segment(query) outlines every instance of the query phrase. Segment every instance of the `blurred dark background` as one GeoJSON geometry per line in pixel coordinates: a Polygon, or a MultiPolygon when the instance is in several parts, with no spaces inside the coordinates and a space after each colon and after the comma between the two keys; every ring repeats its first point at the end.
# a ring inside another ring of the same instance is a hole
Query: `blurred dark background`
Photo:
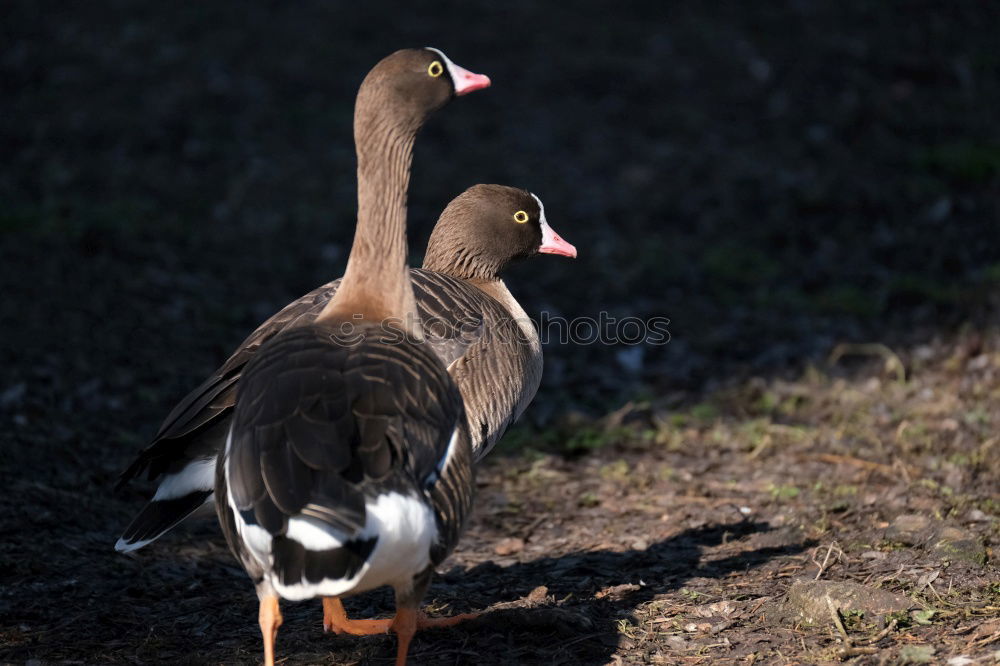
{"type": "Polygon", "coordinates": [[[492,89],[458,100],[434,118],[418,139],[410,201],[412,260],[418,262],[436,215],[453,196],[478,181],[520,185],[541,195],[552,225],[579,248],[578,261],[540,256],[512,271],[509,282],[529,314],[669,316],[672,342],[662,347],[548,346],[546,379],[529,417],[542,425],[571,409],[597,417],[632,399],[701,391],[737,375],[780,373],[826,355],[840,341],[877,341],[899,346],[991,321],[1000,268],[1000,48],[1000,4],[989,2],[855,2],[799,0],[769,3],[616,3],[456,2],[418,11],[412,3],[135,3],[98,0],[90,3],[5,2],[1,27],[0,271],[5,459],[16,449],[42,466],[49,451],[74,456],[103,483],[147,440],[171,406],[228,355],[249,330],[286,302],[341,273],[353,230],[355,197],[351,119],[354,92],[368,68],[397,47],[435,45],[465,67],[492,76],[492,89]]]}
{"type": "MultiPolygon", "coordinates": [[[[844,544],[879,542],[865,530],[898,511],[995,514],[995,375],[1000,256],[1000,4],[994,0],[889,1],[817,0],[623,3],[455,2],[431,7],[413,2],[6,2],[0,8],[0,649],[0,661],[173,662],[253,663],[260,657],[254,596],[209,521],[192,524],[131,560],[111,546],[146,496],[142,483],[114,495],[112,483],[177,401],[220,364],[258,323],[292,299],[341,274],[355,223],[352,99],[367,69],[400,47],[432,45],[495,83],[439,112],[418,138],[410,199],[412,260],[417,264],[437,214],[457,193],[480,181],[522,186],[541,196],[553,227],[579,248],[579,260],[541,256],[512,270],[508,282],[530,315],[669,317],[667,346],[547,345],[544,382],[522,425],[502,444],[522,457],[493,456],[484,469],[479,514],[457,557],[465,572],[435,583],[433,598],[466,610],[523,597],[553,569],[553,590],[598,624],[564,643],[535,629],[418,638],[417,659],[441,663],[510,661],[510,650],[541,663],[602,663],[661,659],[622,634],[622,617],[659,618],[663,607],[600,596],[632,581],[676,604],[719,593],[721,561],[739,594],[785,595],[781,574],[807,542],[790,532],[782,560],[728,550],[727,501],[777,525],[804,525],[844,544]],[[882,343],[858,348],[903,358],[913,381],[881,383],[868,365],[824,365],[839,343],[882,343]],[[537,568],[499,569],[497,540],[514,534],[531,540],[519,556],[537,568]],[[642,433],[622,434],[616,425],[644,410],[642,433]],[[721,552],[693,540],[703,527],[722,540],[721,552]],[[871,468],[905,476],[888,491],[871,468]],[[811,453],[860,465],[817,463],[811,453]],[[665,561],[683,573],[662,582],[665,561]],[[940,359],[922,374],[913,359],[940,359]],[[852,371],[862,384],[837,383],[852,371]]],[[[289,604],[279,650],[298,664],[391,659],[391,642],[343,640],[329,648],[314,604],[289,604]]],[[[850,574],[859,580],[894,580],[897,561],[912,572],[939,567],[904,550],[897,560],[865,560],[850,574]]],[[[971,645],[965,600],[939,632],[971,645]]],[[[775,655],[831,655],[808,651],[797,624],[775,655]]],[[[704,636],[735,661],[741,632],[704,636]]],[[[643,645],[680,655],[658,629],[643,645]]],[[[770,620],[757,629],[769,639],[781,628],[770,620]]],[[[810,645],[830,639],[817,629],[810,645]]]]}

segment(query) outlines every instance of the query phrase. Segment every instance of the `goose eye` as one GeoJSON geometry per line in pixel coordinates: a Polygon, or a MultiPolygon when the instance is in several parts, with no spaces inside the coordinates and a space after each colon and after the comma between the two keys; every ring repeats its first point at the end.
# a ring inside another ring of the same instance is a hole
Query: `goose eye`
{"type": "Polygon", "coordinates": [[[444,70],[442,63],[440,61],[434,60],[428,67],[427,71],[430,76],[435,78],[441,76],[444,70]]]}
{"type": "Polygon", "coordinates": [[[514,219],[516,223],[522,224],[527,222],[529,218],[528,214],[522,210],[518,210],[514,215],[514,219]]]}

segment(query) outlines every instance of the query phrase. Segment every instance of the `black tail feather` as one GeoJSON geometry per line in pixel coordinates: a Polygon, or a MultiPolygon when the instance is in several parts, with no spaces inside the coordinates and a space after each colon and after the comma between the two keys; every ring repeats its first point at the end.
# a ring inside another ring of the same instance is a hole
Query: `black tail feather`
{"type": "Polygon", "coordinates": [[[210,490],[198,490],[178,498],[150,501],[128,526],[115,546],[117,551],[129,551],[138,549],[155,540],[181,522],[204,504],[214,493],[210,490]]]}

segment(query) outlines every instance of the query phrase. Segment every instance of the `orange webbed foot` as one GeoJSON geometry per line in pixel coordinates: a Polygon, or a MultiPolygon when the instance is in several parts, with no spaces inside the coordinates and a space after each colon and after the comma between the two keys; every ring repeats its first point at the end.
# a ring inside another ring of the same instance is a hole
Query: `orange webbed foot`
{"type": "Polygon", "coordinates": [[[334,597],[323,597],[323,603],[324,615],[323,620],[324,632],[345,633],[357,636],[382,634],[389,633],[393,619],[357,620],[351,620],[347,617],[346,612],[340,600],[334,597]]]}

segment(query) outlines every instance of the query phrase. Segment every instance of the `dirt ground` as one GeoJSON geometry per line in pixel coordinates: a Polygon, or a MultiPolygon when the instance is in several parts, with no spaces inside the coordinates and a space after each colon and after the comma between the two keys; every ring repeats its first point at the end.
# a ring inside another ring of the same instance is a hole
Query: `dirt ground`
{"type": "MultiPolygon", "coordinates": [[[[431,614],[482,611],[474,623],[417,636],[410,652],[414,664],[993,664],[1000,660],[1000,319],[1000,50],[1000,5],[978,2],[638,3],[626,10],[593,1],[549,8],[534,2],[456,3],[417,16],[407,3],[217,3],[177,7],[103,0],[85,4],[11,2],[0,25],[0,366],[0,664],[253,664],[261,659],[255,595],[209,519],[195,521],[129,558],[112,551],[113,542],[150,490],[141,484],[113,494],[113,481],[172,406],[268,314],[343,270],[354,210],[350,113],[354,90],[369,65],[397,47],[429,43],[494,80],[493,89],[458,100],[435,117],[417,141],[411,204],[415,262],[436,214],[452,196],[474,182],[514,183],[539,193],[553,226],[581,251],[577,262],[539,257],[511,272],[510,286],[532,315],[670,317],[671,342],[661,346],[547,344],[545,379],[533,406],[479,471],[476,516],[427,595],[431,614]]],[[[318,602],[287,604],[277,652],[283,664],[389,664],[395,655],[394,638],[324,636],[318,602]]],[[[390,613],[392,599],[383,591],[348,600],[352,616],[390,613]]]]}
{"type": "MultiPolygon", "coordinates": [[[[428,606],[435,613],[482,611],[484,617],[463,627],[422,634],[411,649],[414,663],[731,663],[945,663],[993,662],[1000,647],[1000,578],[993,553],[998,542],[997,443],[986,409],[995,400],[1000,369],[1000,335],[918,347],[904,362],[912,369],[905,382],[878,363],[848,378],[811,367],[798,381],[756,380],[731,386],[690,408],[635,402],[600,420],[533,441],[545,447],[587,431],[586,446],[559,453],[526,447],[517,455],[495,455],[480,473],[478,511],[456,554],[446,562],[429,595],[428,606]]],[[[75,484],[24,478],[10,482],[4,527],[32,525],[1,545],[11,586],[4,589],[3,659],[36,663],[251,663],[259,657],[255,596],[208,519],[130,557],[114,554],[109,545],[128,509],[141,499],[135,491],[116,501],[75,484]],[[48,530],[65,534],[69,522],[73,534],[56,542],[30,538],[48,530]]],[[[324,636],[318,602],[287,604],[279,645],[283,663],[391,663],[394,639],[324,636]]],[[[352,600],[347,609],[359,618],[392,611],[390,595],[377,593],[352,600]]]]}

